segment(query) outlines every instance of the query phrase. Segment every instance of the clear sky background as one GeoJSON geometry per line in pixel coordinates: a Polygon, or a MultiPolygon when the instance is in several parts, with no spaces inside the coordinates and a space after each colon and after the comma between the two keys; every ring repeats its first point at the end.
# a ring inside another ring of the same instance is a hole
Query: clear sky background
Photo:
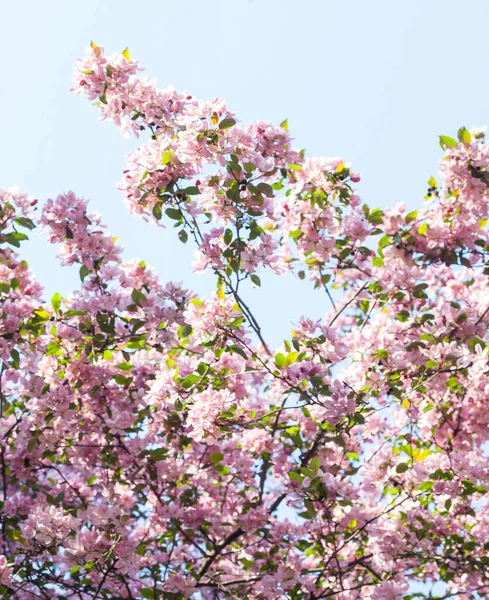
{"type": "MultiPolygon", "coordinates": [[[[201,97],[223,96],[244,122],[262,118],[278,123],[287,117],[298,148],[305,148],[309,155],[341,156],[363,175],[358,190],[368,204],[381,208],[403,200],[411,209],[421,204],[429,176],[436,173],[440,152],[438,134],[454,135],[459,126],[482,125],[488,121],[489,79],[487,65],[488,47],[485,28],[489,15],[488,0],[460,2],[456,0],[349,0],[159,0],[145,1],[2,0],[0,6],[2,68],[0,82],[0,187],[16,184],[42,200],[70,189],[89,199],[126,249],[126,256],[141,259],[156,267],[162,278],[180,281],[205,294],[211,289],[211,278],[191,273],[192,248],[177,241],[171,228],[163,231],[128,216],[115,185],[121,178],[125,155],[137,142],[125,139],[111,123],[98,123],[98,113],[87,100],[68,93],[69,82],[75,61],[92,39],[109,53],[128,49],[163,87],[171,84],[201,97]]],[[[247,294],[272,344],[284,338],[301,313],[320,317],[329,306],[323,293],[312,293],[309,284],[288,278],[265,280],[262,293],[251,289],[247,294]]],[[[24,253],[39,280],[45,285],[47,299],[57,290],[66,295],[78,284],[78,269],[59,268],[55,259],[56,250],[35,234],[24,253]]]]}

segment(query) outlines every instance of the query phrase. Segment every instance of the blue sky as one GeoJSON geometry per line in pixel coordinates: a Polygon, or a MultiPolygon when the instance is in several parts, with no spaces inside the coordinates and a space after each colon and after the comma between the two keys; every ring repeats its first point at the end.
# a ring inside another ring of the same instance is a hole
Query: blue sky
{"type": "MultiPolygon", "coordinates": [[[[242,120],[266,119],[278,123],[287,117],[298,147],[313,155],[343,156],[363,175],[358,189],[365,202],[381,208],[402,200],[413,208],[421,204],[428,177],[436,172],[440,153],[437,134],[454,134],[461,124],[469,127],[486,123],[489,86],[487,74],[487,44],[482,26],[489,15],[489,4],[484,0],[461,3],[455,0],[366,1],[294,0],[162,0],[140,3],[117,0],[75,2],[64,0],[3,2],[2,9],[0,108],[2,143],[0,150],[0,187],[17,184],[41,200],[70,189],[89,199],[126,249],[126,256],[139,258],[155,266],[162,278],[181,281],[205,294],[212,288],[211,278],[193,275],[191,269],[192,249],[177,242],[172,230],[160,230],[128,216],[115,185],[121,178],[125,153],[135,146],[135,141],[124,139],[113,125],[99,122],[97,111],[86,101],[67,92],[74,63],[91,39],[111,53],[129,46],[131,53],[163,87],[172,84],[202,97],[223,95],[242,120]]],[[[320,317],[328,307],[325,296],[288,277],[264,281],[263,291],[248,290],[248,296],[272,344],[284,338],[301,313],[320,317]]],[[[55,290],[67,295],[78,282],[77,269],[58,269],[54,249],[35,235],[24,253],[49,298],[55,290]]]]}

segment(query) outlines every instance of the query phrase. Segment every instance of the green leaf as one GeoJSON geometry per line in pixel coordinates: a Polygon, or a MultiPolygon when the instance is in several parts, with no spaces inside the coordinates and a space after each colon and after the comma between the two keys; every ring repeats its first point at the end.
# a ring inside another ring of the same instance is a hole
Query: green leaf
{"type": "Polygon", "coordinates": [[[178,236],[180,240],[182,243],[186,243],[188,240],[188,236],[187,232],[183,229],[179,231],[178,236]]]}
{"type": "Polygon", "coordinates": [[[439,138],[439,142],[442,149],[444,150],[447,148],[452,148],[457,146],[457,141],[452,138],[448,136],[440,135],[439,138]]]}
{"type": "Polygon", "coordinates": [[[285,356],[281,353],[277,353],[275,357],[275,364],[280,368],[281,368],[286,365],[286,360],[285,356]]]}
{"type": "Polygon", "coordinates": [[[188,389],[197,383],[201,380],[201,376],[193,374],[190,374],[185,377],[181,383],[182,387],[186,389],[188,389]]]}
{"type": "Polygon", "coordinates": [[[198,187],[194,186],[190,186],[181,191],[183,191],[188,195],[196,195],[200,194],[198,187]]]}
{"type": "Polygon", "coordinates": [[[61,350],[58,344],[54,342],[48,343],[48,344],[46,348],[46,355],[49,356],[56,356],[61,355],[61,350]]]}
{"type": "Polygon", "coordinates": [[[418,215],[418,211],[416,210],[414,210],[406,215],[405,220],[408,224],[415,220],[417,220],[416,219],[418,215]]]}
{"type": "Polygon", "coordinates": [[[129,384],[133,381],[133,377],[125,377],[125,376],[121,374],[117,374],[114,378],[114,379],[119,385],[126,386],[131,385],[129,384]]]}
{"type": "Polygon", "coordinates": [[[130,59],[131,61],[129,50],[127,46],[122,52],[122,54],[127,61],[130,62],[130,59]]]}
{"type": "Polygon", "coordinates": [[[289,129],[288,123],[288,119],[284,119],[280,124],[280,127],[284,129],[286,131],[290,130],[289,129]]]}
{"type": "Polygon", "coordinates": [[[3,236],[3,240],[10,244],[11,245],[18,248],[20,247],[20,242],[29,239],[27,235],[23,233],[19,232],[9,232],[3,236]]]}
{"type": "Polygon", "coordinates": [[[143,293],[136,289],[134,289],[131,294],[131,297],[133,301],[136,305],[140,307],[142,306],[141,302],[146,300],[146,296],[143,293]]]}
{"type": "Polygon", "coordinates": [[[293,351],[294,352],[289,352],[286,357],[286,366],[289,366],[295,362],[296,362],[297,359],[299,355],[299,352],[293,351]]]}
{"type": "Polygon", "coordinates": [[[15,218],[15,223],[19,224],[20,226],[25,227],[29,229],[33,229],[36,227],[34,223],[31,219],[22,216],[20,217],[15,218]]]}
{"type": "Polygon", "coordinates": [[[68,310],[64,312],[64,316],[66,317],[79,316],[83,316],[87,314],[86,311],[78,310],[68,310]]]}
{"type": "Polygon", "coordinates": [[[314,475],[316,475],[321,465],[320,459],[316,456],[312,458],[310,462],[310,468],[314,475]]]}
{"type": "Polygon", "coordinates": [[[269,184],[262,182],[258,184],[257,189],[263,194],[268,197],[273,197],[274,193],[273,189],[269,184]]]}
{"type": "Polygon", "coordinates": [[[155,598],[155,594],[153,589],[149,588],[141,588],[139,592],[142,597],[146,599],[153,599],[155,598]]]}
{"type": "Polygon", "coordinates": [[[218,452],[210,455],[209,459],[211,463],[216,464],[220,463],[223,460],[224,456],[222,453],[218,452]]]}
{"type": "Polygon", "coordinates": [[[402,473],[406,472],[409,468],[409,465],[406,463],[399,463],[396,468],[396,472],[398,473],[402,473]]]}
{"type": "Polygon", "coordinates": [[[86,277],[90,272],[90,270],[86,265],[82,265],[79,272],[80,278],[82,282],[83,282],[86,277]]]}
{"type": "Polygon", "coordinates": [[[447,381],[445,385],[448,387],[452,388],[457,387],[459,382],[457,377],[455,376],[451,376],[447,381]]]}
{"type": "Polygon", "coordinates": [[[369,212],[368,219],[369,223],[378,225],[383,223],[383,211],[380,209],[375,209],[369,212]]]}
{"type": "Polygon", "coordinates": [[[153,216],[158,220],[161,220],[162,216],[162,209],[160,204],[158,203],[153,206],[152,211],[153,216]]]}
{"type": "Polygon", "coordinates": [[[178,330],[178,337],[181,338],[185,338],[189,336],[191,334],[192,330],[192,326],[188,324],[187,324],[183,326],[181,326],[178,330]]]}
{"type": "Polygon", "coordinates": [[[33,312],[38,318],[44,321],[49,319],[51,318],[51,314],[48,312],[42,309],[37,309],[33,310],[33,312]]]}
{"type": "Polygon", "coordinates": [[[231,230],[230,229],[226,229],[224,235],[224,240],[225,244],[229,246],[230,245],[233,238],[233,234],[231,230]]]}
{"type": "Polygon", "coordinates": [[[469,340],[467,345],[471,352],[474,352],[477,345],[479,345],[483,350],[486,346],[486,345],[484,341],[480,338],[476,336],[474,337],[473,337],[469,340]]]}
{"type": "Polygon", "coordinates": [[[58,494],[58,495],[54,497],[53,502],[53,504],[57,504],[55,505],[62,503],[65,497],[65,492],[63,491],[58,494]]]}
{"type": "Polygon", "coordinates": [[[168,217],[174,220],[178,220],[178,221],[182,220],[182,214],[180,210],[172,208],[168,208],[165,212],[168,217]]]}
{"type": "Polygon", "coordinates": [[[428,284],[417,284],[413,289],[413,296],[417,298],[427,298],[427,294],[423,291],[428,288],[428,284]]]}
{"type": "Polygon", "coordinates": [[[174,155],[174,151],[170,149],[166,151],[165,151],[161,159],[161,163],[165,165],[171,164],[172,158],[174,155]]]}
{"type": "Polygon", "coordinates": [[[22,536],[21,531],[17,529],[13,530],[8,530],[7,532],[7,536],[10,540],[18,542],[19,541],[23,539],[22,536]]]}
{"type": "Polygon", "coordinates": [[[237,346],[233,345],[228,347],[228,350],[232,352],[230,353],[235,353],[239,354],[242,358],[246,359],[248,358],[244,350],[237,346]]]}
{"type": "Polygon", "coordinates": [[[147,453],[152,462],[158,462],[164,460],[166,460],[168,453],[168,452],[167,448],[160,448],[162,447],[153,449],[147,451],[147,453]]]}
{"type": "Polygon", "coordinates": [[[226,190],[226,197],[235,202],[239,202],[240,200],[240,191],[239,186],[235,184],[235,182],[234,181],[232,186],[226,190]]]}
{"type": "MultiPolygon", "coordinates": [[[[117,365],[115,367],[123,371],[128,372],[131,370],[131,364],[128,362],[124,362],[117,365]]],[[[105,352],[104,354],[104,360],[105,358],[105,352]]]]}
{"type": "Polygon", "coordinates": [[[252,274],[251,273],[250,278],[252,282],[255,286],[260,287],[261,285],[261,281],[259,277],[255,274],[252,274]]]}
{"type": "Polygon", "coordinates": [[[415,488],[417,490],[430,492],[432,490],[434,483],[433,481],[425,481],[415,488]]]}
{"type": "Polygon", "coordinates": [[[224,118],[219,124],[219,128],[222,130],[232,128],[236,123],[237,122],[233,119],[228,117],[229,118],[224,118]]]}
{"type": "Polygon", "coordinates": [[[471,143],[472,139],[470,132],[464,127],[461,127],[458,131],[458,137],[459,141],[465,144],[467,144],[471,143]]]}
{"type": "Polygon", "coordinates": [[[418,228],[418,233],[423,236],[425,236],[429,226],[427,222],[420,224],[418,228]]]}
{"type": "Polygon", "coordinates": [[[306,519],[311,519],[315,518],[317,514],[314,508],[314,507],[313,503],[309,500],[305,500],[304,504],[307,510],[301,513],[298,515],[306,519]]]}
{"type": "Polygon", "coordinates": [[[60,294],[56,292],[53,296],[51,300],[51,304],[53,309],[56,313],[59,313],[61,304],[61,296],[60,294]]]}

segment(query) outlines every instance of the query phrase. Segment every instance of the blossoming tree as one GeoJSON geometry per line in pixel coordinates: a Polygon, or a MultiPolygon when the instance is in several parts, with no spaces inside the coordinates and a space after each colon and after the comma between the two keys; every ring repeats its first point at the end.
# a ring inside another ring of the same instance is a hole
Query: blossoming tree
{"type": "Polygon", "coordinates": [[[145,140],[129,157],[120,186],[130,211],[148,221],[175,225],[181,242],[196,244],[196,269],[215,274],[216,293],[203,299],[173,283],[162,283],[145,263],[123,262],[120,249],[84,200],[69,192],[45,203],[37,217],[36,201],[14,189],[0,191],[0,298],[2,313],[0,337],[0,597],[20,599],[128,599],[385,600],[434,597],[489,598],[489,474],[485,452],[489,435],[489,332],[489,235],[486,227],[489,198],[489,147],[480,131],[459,129],[458,140],[442,136],[441,183],[430,178],[426,208],[408,213],[402,204],[383,211],[363,205],[353,186],[360,177],[340,158],[308,158],[291,146],[287,123],[241,125],[222,99],[201,101],[188,94],[156,87],[127,53],[109,57],[93,43],[74,71],[73,91],[95,102],[104,118],[145,140]],[[277,349],[269,347],[242,289],[245,279],[259,287],[259,273],[269,271],[311,281],[330,305],[322,321],[303,317],[277,349]],[[18,249],[34,227],[40,227],[60,249],[60,260],[79,269],[81,284],[68,298],[57,294],[47,303],[18,249]],[[441,596],[414,591],[411,582],[444,583],[441,596]]]}

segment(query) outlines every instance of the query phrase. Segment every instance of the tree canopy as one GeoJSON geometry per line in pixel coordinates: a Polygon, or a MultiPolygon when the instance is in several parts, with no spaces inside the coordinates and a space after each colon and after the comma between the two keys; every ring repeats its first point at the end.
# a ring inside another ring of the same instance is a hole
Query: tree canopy
{"type": "Polygon", "coordinates": [[[0,190],[0,542],[0,596],[17,599],[318,600],[445,598],[489,598],[489,534],[487,444],[489,436],[489,370],[487,349],[489,313],[489,149],[482,130],[460,128],[457,137],[439,136],[443,152],[438,179],[429,178],[425,208],[409,212],[402,203],[386,209],[367,207],[354,188],[361,178],[343,158],[309,157],[292,146],[287,122],[242,124],[222,99],[199,100],[189,93],[160,88],[144,74],[128,51],[109,57],[93,42],[75,68],[71,91],[94,102],[103,118],[141,139],[140,147],[129,155],[119,187],[131,213],[177,234],[175,243],[196,244],[195,269],[215,275],[215,294],[202,298],[176,284],[162,282],[146,263],[123,261],[120,248],[85,200],[69,192],[42,203],[14,188],[0,190]],[[295,276],[325,295],[325,317],[317,321],[304,314],[277,349],[269,346],[246,295],[247,281],[259,288],[261,272],[295,276]],[[38,226],[59,249],[60,262],[79,269],[80,287],[67,297],[55,295],[47,303],[21,252],[28,231],[38,226]],[[430,584],[443,582],[445,592],[431,594],[430,584]],[[425,583],[426,592],[413,591],[412,582],[425,583]]]}

